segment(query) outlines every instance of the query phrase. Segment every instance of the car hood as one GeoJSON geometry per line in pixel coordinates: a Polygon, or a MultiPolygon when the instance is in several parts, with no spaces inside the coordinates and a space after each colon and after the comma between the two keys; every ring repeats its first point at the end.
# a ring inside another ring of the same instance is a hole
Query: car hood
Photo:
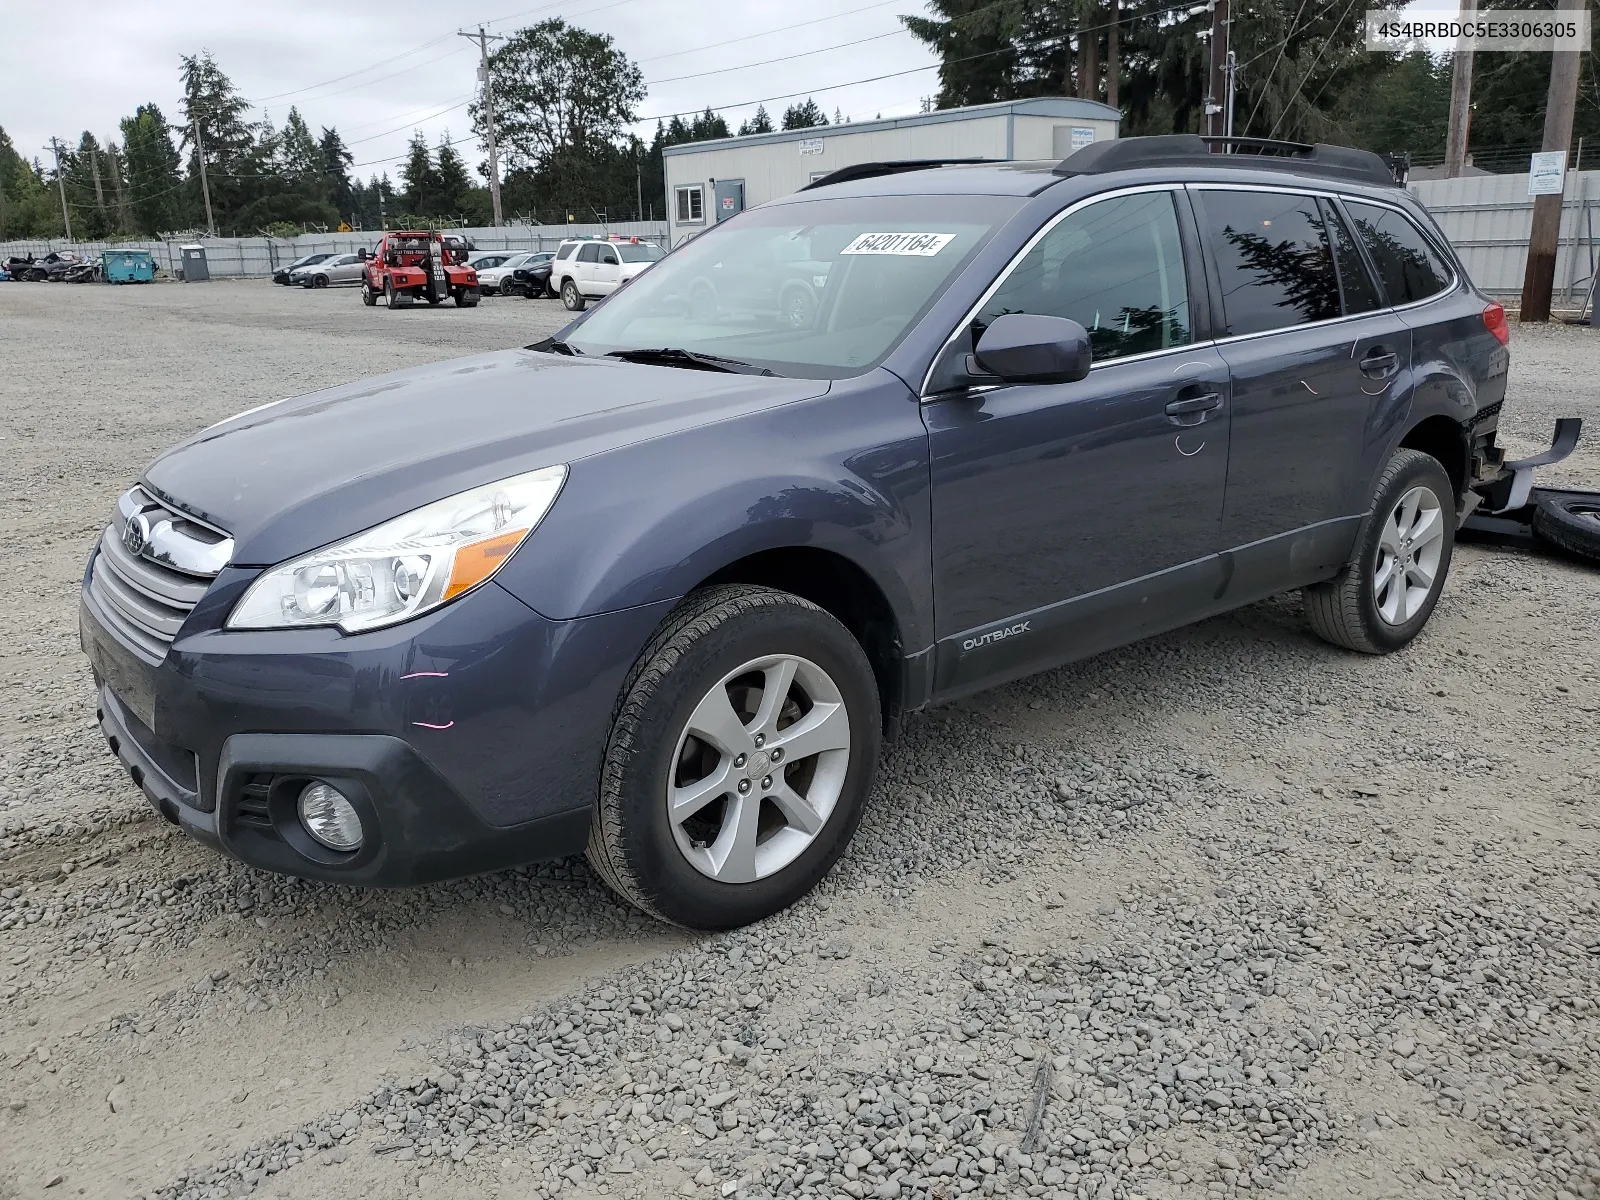
{"type": "Polygon", "coordinates": [[[515,349],[426,365],[271,404],[223,421],[165,452],[148,467],[142,482],[165,500],[234,535],[234,565],[268,566],[371,527],[420,505],[487,482],[558,463],[572,463],[621,446],[823,394],[828,381],[698,371],[515,349]]]}

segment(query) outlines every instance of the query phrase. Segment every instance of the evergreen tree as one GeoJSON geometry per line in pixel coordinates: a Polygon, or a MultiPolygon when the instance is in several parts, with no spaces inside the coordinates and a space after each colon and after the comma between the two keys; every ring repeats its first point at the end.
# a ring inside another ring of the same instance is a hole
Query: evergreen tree
{"type": "Polygon", "coordinates": [[[403,193],[400,199],[405,212],[414,216],[440,216],[439,202],[441,198],[440,179],[433,160],[432,152],[423,134],[417,130],[409,143],[407,157],[400,170],[403,193]]]}
{"type": "Polygon", "coordinates": [[[440,136],[435,167],[439,190],[438,216],[462,216],[475,207],[475,187],[464,160],[451,142],[448,129],[440,136]]]}
{"type": "Polygon", "coordinates": [[[125,118],[120,122],[123,139],[127,190],[125,199],[132,232],[150,235],[176,230],[185,223],[183,187],[179,154],[173,143],[167,123],[159,107],[152,103],[139,106],[132,117],[125,118]]]}
{"type": "Polygon", "coordinates": [[[276,164],[278,171],[295,190],[311,195],[319,194],[322,189],[324,166],[322,150],[297,108],[291,107],[276,146],[276,164]]]}
{"type": "Polygon", "coordinates": [[[774,127],[770,116],[763,105],[758,105],[757,111],[752,117],[741,123],[738,132],[739,136],[743,136],[773,132],[774,127]]]}
{"type": "Polygon", "coordinates": [[[275,137],[269,126],[264,128],[246,120],[250,107],[207,50],[199,56],[180,56],[180,77],[184,91],[182,103],[186,126],[180,131],[180,146],[187,152],[191,211],[197,220],[204,220],[199,159],[194,140],[197,124],[206,159],[207,177],[215,219],[220,233],[238,226],[247,206],[260,195],[263,175],[269,173],[275,137]]]}
{"type": "Polygon", "coordinates": [[[825,126],[829,123],[827,117],[811,97],[802,104],[791,105],[784,113],[782,120],[782,129],[789,130],[825,126]]]}
{"type": "Polygon", "coordinates": [[[323,180],[324,198],[337,209],[340,214],[353,225],[359,227],[362,223],[357,219],[356,200],[349,173],[355,159],[335,128],[323,127],[318,146],[323,180]]]}

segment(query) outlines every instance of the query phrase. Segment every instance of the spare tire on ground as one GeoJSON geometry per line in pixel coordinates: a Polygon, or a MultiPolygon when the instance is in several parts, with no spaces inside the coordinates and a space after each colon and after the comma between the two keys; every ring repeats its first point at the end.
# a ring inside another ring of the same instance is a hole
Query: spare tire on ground
{"type": "Polygon", "coordinates": [[[1531,493],[1534,508],[1532,526],[1537,536],[1574,554],[1600,561],[1600,493],[1570,492],[1536,489],[1531,493]]]}

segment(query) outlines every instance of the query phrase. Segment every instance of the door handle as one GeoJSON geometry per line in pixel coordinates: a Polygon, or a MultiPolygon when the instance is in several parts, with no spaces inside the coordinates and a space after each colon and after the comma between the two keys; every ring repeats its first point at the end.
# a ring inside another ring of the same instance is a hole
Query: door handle
{"type": "Polygon", "coordinates": [[[1398,354],[1383,347],[1374,347],[1360,360],[1359,367],[1363,374],[1372,378],[1384,378],[1393,373],[1398,366],[1398,354]]]}
{"type": "Polygon", "coordinates": [[[1208,392],[1189,396],[1170,401],[1165,407],[1166,414],[1180,424],[1191,424],[1203,419],[1203,413],[1220,407],[1221,395],[1217,392],[1208,392]],[[1188,421],[1181,419],[1187,417],[1195,418],[1188,421]]]}

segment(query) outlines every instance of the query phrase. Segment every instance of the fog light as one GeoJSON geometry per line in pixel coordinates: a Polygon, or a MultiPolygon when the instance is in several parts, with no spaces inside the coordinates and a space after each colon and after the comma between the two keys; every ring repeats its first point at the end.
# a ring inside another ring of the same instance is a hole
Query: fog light
{"type": "Polygon", "coordinates": [[[316,782],[307,786],[299,796],[298,807],[301,822],[311,837],[321,844],[335,851],[348,852],[356,850],[361,846],[363,838],[360,820],[353,806],[337,789],[326,783],[316,782]]]}

